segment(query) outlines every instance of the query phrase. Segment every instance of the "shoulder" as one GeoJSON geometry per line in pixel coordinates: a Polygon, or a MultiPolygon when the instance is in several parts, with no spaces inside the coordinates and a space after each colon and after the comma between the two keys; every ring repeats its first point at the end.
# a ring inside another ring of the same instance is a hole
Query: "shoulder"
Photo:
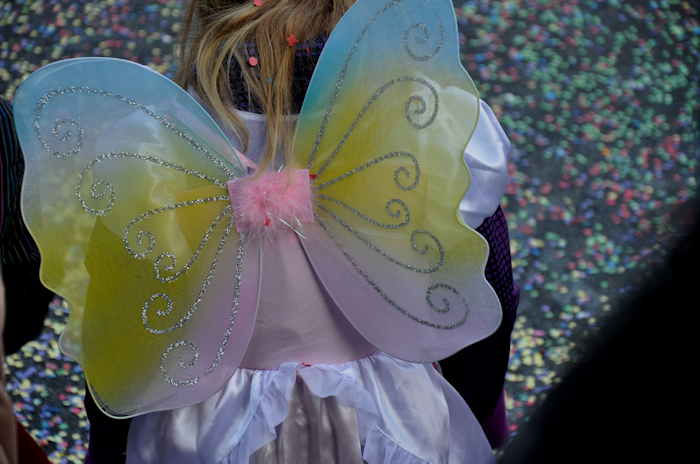
{"type": "Polygon", "coordinates": [[[471,174],[471,185],[460,205],[460,210],[465,221],[470,227],[478,227],[486,217],[493,215],[499,205],[508,183],[508,161],[511,155],[513,148],[511,143],[493,111],[487,103],[481,100],[479,118],[475,129],[465,151],[464,157],[471,174]]]}
{"type": "Polygon", "coordinates": [[[511,151],[512,146],[508,137],[492,108],[484,100],[480,100],[480,115],[477,127],[481,131],[481,136],[489,138],[491,142],[500,145],[507,152],[511,151]]]}

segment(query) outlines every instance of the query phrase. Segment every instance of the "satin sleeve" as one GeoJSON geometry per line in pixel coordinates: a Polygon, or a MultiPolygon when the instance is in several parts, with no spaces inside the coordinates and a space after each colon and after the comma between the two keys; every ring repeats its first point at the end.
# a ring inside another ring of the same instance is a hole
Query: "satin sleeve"
{"type": "Polygon", "coordinates": [[[479,118],[476,128],[465,151],[464,157],[472,177],[470,187],[460,204],[459,210],[466,224],[473,228],[477,227],[488,217],[492,216],[495,212],[505,191],[508,181],[507,163],[512,150],[512,145],[489,105],[481,99],[479,118]]]}

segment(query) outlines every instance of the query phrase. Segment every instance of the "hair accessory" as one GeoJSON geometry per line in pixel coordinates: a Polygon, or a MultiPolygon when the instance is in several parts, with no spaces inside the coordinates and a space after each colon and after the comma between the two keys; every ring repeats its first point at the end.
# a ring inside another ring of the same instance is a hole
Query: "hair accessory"
{"type": "Polygon", "coordinates": [[[247,61],[250,66],[254,67],[258,65],[259,63],[258,57],[252,56],[250,57],[249,57],[247,61]]]}
{"type": "Polygon", "coordinates": [[[294,47],[295,45],[299,43],[299,41],[296,36],[295,34],[292,34],[287,37],[287,42],[290,47],[294,47]]]}
{"type": "Polygon", "coordinates": [[[263,5],[264,1],[265,0],[254,0],[253,3],[254,6],[258,7],[263,5]]]}

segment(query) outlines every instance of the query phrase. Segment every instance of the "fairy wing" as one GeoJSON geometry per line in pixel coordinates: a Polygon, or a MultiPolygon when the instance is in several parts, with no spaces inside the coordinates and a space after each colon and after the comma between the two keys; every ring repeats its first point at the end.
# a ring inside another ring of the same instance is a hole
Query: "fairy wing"
{"type": "Polygon", "coordinates": [[[22,200],[24,218],[42,253],[41,279],[47,286],[67,299],[71,310],[68,327],[61,339],[62,348],[82,364],[90,388],[100,407],[111,416],[122,417],[198,403],[220,389],[239,363],[248,344],[254,323],[258,281],[258,249],[247,244],[235,231],[226,182],[245,173],[220,128],[193,98],[171,81],[143,66],[119,59],[87,58],[62,61],[47,66],[31,75],[17,93],[14,104],[18,133],[26,160],[22,200]]]}
{"type": "Polygon", "coordinates": [[[498,298],[483,277],[488,252],[487,241],[463,223],[457,209],[471,179],[462,155],[478,118],[478,97],[475,87],[459,61],[457,30],[452,3],[445,0],[383,0],[356,2],[338,24],[327,42],[314,74],[296,128],[294,152],[297,167],[308,168],[315,178],[317,223],[306,228],[302,242],[315,271],[347,318],[371,343],[391,354],[410,361],[432,361],[445,357],[493,332],[500,322],[501,314],[498,298]]]}

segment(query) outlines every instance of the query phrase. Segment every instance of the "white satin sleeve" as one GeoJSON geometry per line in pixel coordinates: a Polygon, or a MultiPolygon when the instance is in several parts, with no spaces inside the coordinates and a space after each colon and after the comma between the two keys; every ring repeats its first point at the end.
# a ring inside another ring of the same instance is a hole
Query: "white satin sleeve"
{"type": "Polygon", "coordinates": [[[459,209],[466,224],[473,228],[477,227],[488,217],[494,214],[505,191],[508,181],[507,162],[512,150],[512,145],[489,105],[481,99],[479,119],[477,126],[465,151],[464,157],[472,176],[470,187],[460,204],[459,209]]]}

